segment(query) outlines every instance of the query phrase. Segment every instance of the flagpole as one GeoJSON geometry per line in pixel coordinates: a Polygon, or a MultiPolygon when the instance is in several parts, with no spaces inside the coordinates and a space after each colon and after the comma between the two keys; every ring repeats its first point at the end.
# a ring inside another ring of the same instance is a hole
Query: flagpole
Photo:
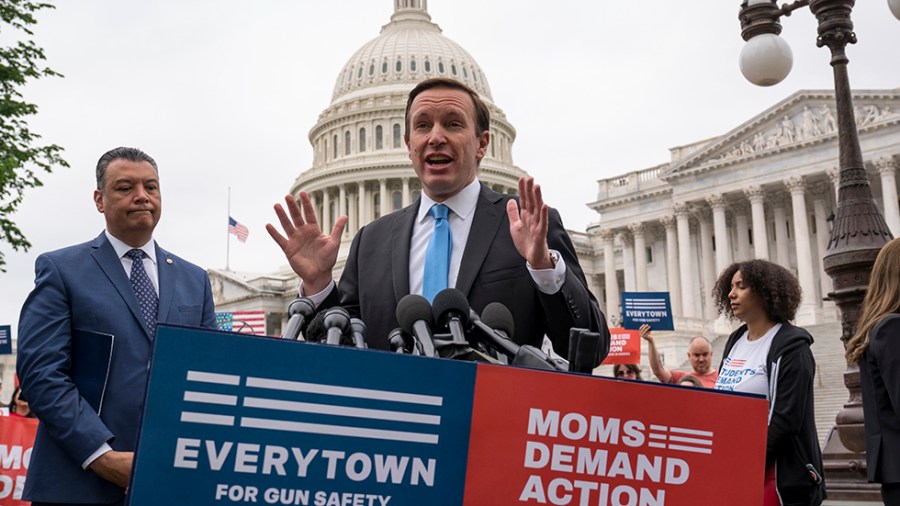
{"type": "MultiPolygon", "coordinates": [[[[228,228],[226,226],[226,271],[230,271],[230,236],[231,234],[228,228]]],[[[230,199],[231,189],[229,185],[228,190],[228,199],[227,208],[228,220],[232,219],[231,218],[230,209],[230,199]]]]}

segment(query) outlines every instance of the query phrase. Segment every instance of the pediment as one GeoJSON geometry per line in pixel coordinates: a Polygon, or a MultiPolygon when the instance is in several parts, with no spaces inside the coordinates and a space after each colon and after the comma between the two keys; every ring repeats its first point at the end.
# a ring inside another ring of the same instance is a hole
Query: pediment
{"type": "MultiPolygon", "coordinates": [[[[804,90],[794,94],[715,140],[700,145],[693,153],[687,154],[667,169],[661,176],[664,180],[673,180],[683,176],[743,162],[755,158],[770,156],[787,151],[833,140],[837,135],[837,117],[834,92],[804,90]]],[[[885,126],[900,123],[900,89],[859,91],[854,93],[855,118],[860,133],[885,126]]]]}

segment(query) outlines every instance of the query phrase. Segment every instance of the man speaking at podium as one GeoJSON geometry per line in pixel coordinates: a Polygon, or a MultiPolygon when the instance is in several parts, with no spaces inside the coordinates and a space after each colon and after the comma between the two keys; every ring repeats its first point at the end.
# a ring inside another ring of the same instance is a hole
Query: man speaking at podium
{"type": "Polygon", "coordinates": [[[544,334],[550,337],[558,354],[567,355],[570,328],[578,326],[602,334],[601,353],[608,351],[609,335],[605,320],[587,285],[572,245],[557,212],[543,203],[540,187],[529,177],[519,180],[519,200],[495,192],[477,180],[478,167],[490,143],[489,110],[474,91],[455,80],[439,78],[422,81],[410,92],[407,104],[405,140],[414,169],[423,187],[421,198],[408,207],[382,217],[362,228],[355,236],[338,287],[331,279],[347,217],[338,218],[329,236],[320,231],[309,196],[301,191],[298,204],[290,195],[285,200],[287,211],[279,203],[274,206],[284,235],[269,223],[266,229],[283,250],[293,270],[301,277],[301,293],[323,307],[340,305],[359,316],[368,326],[367,343],[370,348],[388,349],[388,335],[398,324],[394,310],[402,297],[412,292],[424,295],[430,302],[441,289],[454,286],[465,294],[472,308],[480,312],[489,302],[501,302],[513,312],[516,342],[540,347],[544,334]]]}
{"type": "Polygon", "coordinates": [[[150,356],[158,322],[215,329],[215,318],[209,279],[204,270],[160,248],[151,237],[161,215],[161,192],[156,162],[144,152],[133,148],[116,148],[101,156],[96,169],[97,187],[93,195],[97,210],[105,215],[106,230],[90,242],[43,254],[36,261],[36,285],[23,306],[20,319],[17,370],[30,405],[40,421],[26,480],[24,497],[35,505],[124,504],[146,387],[150,356]]]}

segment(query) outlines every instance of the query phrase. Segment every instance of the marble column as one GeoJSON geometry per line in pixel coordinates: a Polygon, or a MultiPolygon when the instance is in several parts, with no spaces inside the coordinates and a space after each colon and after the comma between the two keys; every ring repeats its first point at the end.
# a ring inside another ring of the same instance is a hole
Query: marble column
{"type": "Polygon", "coordinates": [[[687,203],[676,203],[674,206],[677,224],[679,268],[681,284],[683,317],[687,318],[696,318],[694,297],[691,288],[691,253],[690,234],[689,207],[687,203]]]}
{"type": "Polygon", "coordinates": [[[839,194],[840,174],[839,167],[835,167],[827,170],[826,174],[833,186],[834,196],[834,201],[837,202],[839,201],[839,194]]]}
{"type": "Polygon", "coordinates": [[[319,208],[319,200],[317,192],[308,192],[309,197],[315,213],[317,213],[317,220],[321,223],[322,218],[323,214],[318,212],[319,208]]]}
{"type": "Polygon", "coordinates": [[[390,213],[391,208],[390,201],[390,197],[388,193],[387,186],[387,180],[383,178],[379,179],[380,211],[380,216],[384,216],[390,213]]]}
{"type": "Polygon", "coordinates": [[[875,161],[875,166],[880,175],[882,190],[883,209],[885,220],[890,230],[894,237],[900,237],[900,206],[898,206],[898,196],[896,178],[896,165],[892,157],[886,157],[875,161]]]}
{"type": "Polygon", "coordinates": [[[620,317],[619,306],[620,301],[615,264],[614,240],[616,234],[611,230],[605,229],[600,231],[600,235],[603,242],[604,252],[605,295],[606,303],[606,309],[605,314],[608,320],[618,322],[620,317]]]}
{"type": "Polygon", "coordinates": [[[670,294],[670,301],[672,305],[672,310],[675,316],[682,316],[681,289],[678,254],[677,235],[675,224],[675,218],[671,215],[660,217],[660,223],[664,226],[666,234],[666,257],[667,287],[670,294]]]}
{"type": "MultiPolygon", "coordinates": [[[[335,223],[339,216],[348,216],[347,204],[347,200],[346,185],[342,184],[339,187],[339,199],[337,209],[338,207],[338,217],[335,218],[335,223]]],[[[345,226],[343,233],[346,237],[349,233],[349,229],[345,226]]]]}
{"type": "Polygon", "coordinates": [[[324,189],[323,192],[322,208],[321,229],[326,235],[330,234],[332,226],[331,201],[331,197],[328,189],[324,189]]]}
{"type": "Polygon", "coordinates": [[[798,278],[803,293],[799,313],[804,310],[808,312],[818,306],[815,299],[816,289],[814,278],[813,262],[810,243],[810,232],[805,198],[806,184],[802,177],[791,177],[784,182],[791,194],[793,211],[794,235],[796,251],[798,278]]]}
{"type": "Polygon", "coordinates": [[[358,218],[357,227],[354,233],[357,231],[369,222],[368,217],[368,207],[366,201],[366,189],[364,180],[357,183],[358,209],[358,218]]]}
{"type": "Polygon", "coordinates": [[[754,258],[758,259],[769,260],[769,247],[767,233],[767,226],[765,218],[765,210],[764,206],[765,192],[760,186],[755,185],[747,188],[744,191],[751,203],[751,210],[754,250],[754,258]]]}
{"type": "Polygon", "coordinates": [[[635,260],[634,267],[635,271],[636,291],[641,292],[648,292],[647,263],[645,231],[644,223],[637,222],[629,225],[628,227],[632,234],[634,242],[634,256],[635,260]]]}
{"type": "Polygon", "coordinates": [[[623,231],[618,233],[616,237],[622,245],[623,257],[623,266],[624,290],[630,292],[636,291],[635,276],[635,254],[634,245],[631,237],[628,233],[623,231]]]}
{"type": "MultiPolygon", "coordinates": [[[[824,264],[823,259],[826,253],[830,235],[827,219],[828,214],[826,196],[828,189],[828,185],[823,182],[818,182],[812,188],[814,197],[813,203],[816,227],[817,260],[820,291],[820,298],[825,298],[833,289],[833,282],[831,278],[824,270],[824,264]]],[[[828,304],[823,302],[823,306],[828,304]]]]}
{"type": "Polygon", "coordinates": [[[776,262],[785,267],[790,269],[790,262],[787,226],[786,203],[784,196],[780,194],[772,196],[770,199],[773,205],[773,216],[775,228],[776,250],[776,262]]]}
{"type": "Polygon", "coordinates": [[[733,208],[737,248],[737,261],[745,261],[751,259],[750,242],[749,211],[749,207],[745,201],[739,201],[732,204],[733,208]]]}
{"type": "Polygon", "coordinates": [[[410,205],[412,201],[411,199],[410,184],[410,178],[404,177],[402,180],[402,207],[406,207],[410,205]]]}
{"type": "Polygon", "coordinates": [[[728,232],[725,211],[725,197],[721,194],[713,194],[705,198],[713,210],[713,218],[715,239],[716,261],[716,272],[721,272],[731,264],[731,247],[728,232]]]}
{"type": "Polygon", "coordinates": [[[716,318],[717,312],[712,294],[712,289],[716,281],[718,272],[722,272],[716,270],[716,261],[713,249],[713,225],[711,220],[712,214],[710,210],[706,208],[698,209],[697,217],[698,216],[700,240],[700,249],[701,279],[702,286],[701,291],[703,295],[704,307],[704,315],[706,319],[713,320],[716,318]]]}
{"type": "Polygon", "coordinates": [[[345,229],[347,235],[352,236],[357,232],[359,227],[358,214],[358,205],[359,199],[357,198],[351,193],[348,197],[348,222],[345,229]]]}

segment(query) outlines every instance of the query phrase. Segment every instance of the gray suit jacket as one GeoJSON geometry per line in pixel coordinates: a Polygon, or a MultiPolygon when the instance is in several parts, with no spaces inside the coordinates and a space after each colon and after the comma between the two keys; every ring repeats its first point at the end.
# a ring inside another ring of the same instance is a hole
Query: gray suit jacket
{"type": "MultiPolygon", "coordinates": [[[[515,248],[510,233],[506,205],[511,196],[500,194],[482,185],[472,225],[461,262],[456,287],[466,295],[472,308],[480,313],[490,302],[501,302],[512,311],[515,322],[515,341],[540,347],[544,334],[550,336],[557,352],[565,356],[568,350],[569,328],[587,328],[600,333],[606,341],[601,348],[605,357],[609,344],[609,334],[606,322],[593,295],[589,291],[572,244],[556,211],[551,208],[548,235],[549,247],[560,252],[567,266],[566,280],[558,294],[547,295],[537,290],[524,259],[515,248]]],[[[409,258],[410,240],[419,200],[411,205],[381,218],[360,229],[355,237],[337,290],[331,292],[323,306],[342,305],[365,322],[368,330],[367,341],[370,348],[388,349],[388,334],[399,325],[394,311],[400,299],[409,293],[409,258]]]]}
{"type": "MultiPolygon", "coordinates": [[[[110,503],[123,498],[124,490],[81,468],[81,464],[105,442],[118,451],[134,451],[144,400],[152,343],[129,279],[106,236],[102,233],[93,241],[40,255],[36,261],[35,287],[23,306],[19,323],[17,370],[26,397],[40,421],[26,482],[24,498],[31,501],[71,503],[110,503]],[[82,397],[72,380],[72,335],[74,329],[114,335],[112,360],[100,416],[82,397]]],[[[159,322],[215,329],[215,316],[208,275],[203,269],[167,252],[156,245],[160,299],[158,317],[159,322]]]]}

